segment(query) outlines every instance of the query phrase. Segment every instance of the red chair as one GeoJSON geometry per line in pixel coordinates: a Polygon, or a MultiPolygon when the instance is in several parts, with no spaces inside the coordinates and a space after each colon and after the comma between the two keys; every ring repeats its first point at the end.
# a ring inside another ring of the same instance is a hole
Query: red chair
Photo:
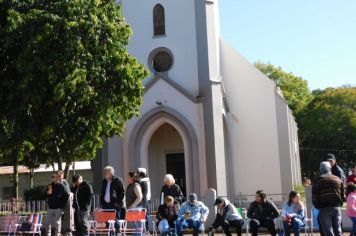
{"type": "Polygon", "coordinates": [[[120,233],[126,235],[126,233],[139,233],[143,235],[147,233],[146,224],[146,209],[140,208],[136,208],[134,209],[129,209],[127,210],[125,220],[119,220],[119,223],[120,233]],[[135,224],[134,228],[129,228],[128,225],[130,222],[135,224]]]}
{"type": "Polygon", "coordinates": [[[89,231],[90,233],[94,233],[95,236],[96,234],[97,233],[106,233],[110,236],[111,231],[114,235],[115,234],[115,230],[116,210],[114,209],[100,209],[95,211],[94,212],[94,220],[90,221],[89,220],[90,227],[89,231]]]}

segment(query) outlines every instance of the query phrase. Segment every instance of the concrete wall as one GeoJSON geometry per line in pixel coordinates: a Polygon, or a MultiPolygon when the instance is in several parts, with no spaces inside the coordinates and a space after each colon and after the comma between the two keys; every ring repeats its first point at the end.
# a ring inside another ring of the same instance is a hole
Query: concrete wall
{"type": "Polygon", "coordinates": [[[220,41],[221,55],[221,72],[226,95],[227,102],[230,112],[226,114],[227,131],[230,144],[230,156],[233,169],[234,182],[233,186],[235,194],[254,194],[256,190],[262,189],[269,193],[281,193],[282,189],[281,182],[278,135],[275,98],[275,84],[241,56],[232,48],[222,41],[220,41]]]}
{"type": "MultiPolygon", "coordinates": [[[[12,189],[11,189],[13,185],[12,181],[12,177],[8,174],[4,175],[0,175],[0,200],[9,200],[6,198],[8,194],[3,193],[5,187],[8,191],[12,191],[12,189]]],[[[41,186],[47,186],[51,181],[51,172],[43,172],[39,173],[35,173],[34,176],[34,187],[41,186]]],[[[29,189],[29,184],[30,180],[28,172],[24,174],[19,174],[19,195],[20,199],[24,197],[24,192],[25,190],[29,189]]],[[[91,170],[77,170],[76,172],[77,174],[81,174],[83,176],[84,180],[91,184],[93,183],[93,175],[91,170]]],[[[68,177],[69,182],[71,182],[70,180],[72,175],[70,171],[69,179],[68,177]]]]}
{"type": "Polygon", "coordinates": [[[277,119],[278,129],[279,145],[281,169],[281,175],[282,193],[286,194],[293,189],[294,186],[302,184],[300,164],[298,139],[297,130],[297,125],[291,111],[283,97],[279,93],[281,92],[275,92],[276,102],[277,119]]]}

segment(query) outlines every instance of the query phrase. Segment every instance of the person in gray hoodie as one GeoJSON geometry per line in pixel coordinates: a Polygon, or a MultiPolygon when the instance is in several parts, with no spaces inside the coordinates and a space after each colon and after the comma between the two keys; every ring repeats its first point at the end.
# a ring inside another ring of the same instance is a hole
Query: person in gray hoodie
{"type": "Polygon", "coordinates": [[[209,231],[210,231],[219,227],[222,227],[223,230],[226,235],[227,236],[231,236],[230,227],[236,227],[237,235],[240,236],[242,235],[241,231],[244,221],[243,221],[241,216],[238,212],[234,205],[229,202],[229,200],[218,197],[215,201],[215,206],[217,206],[217,214],[214,222],[210,228],[209,227],[209,231]]]}

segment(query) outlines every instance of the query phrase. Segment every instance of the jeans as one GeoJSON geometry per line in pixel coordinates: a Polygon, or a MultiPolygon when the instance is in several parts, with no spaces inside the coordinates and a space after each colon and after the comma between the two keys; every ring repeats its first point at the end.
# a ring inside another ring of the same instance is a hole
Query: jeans
{"type": "Polygon", "coordinates": [[[47,212],[45,224],[47,236],[51,236],[51,228],[55,228],[55,234],[56,236],[60,236],[61,234],[61,219],[63,211],[63,210],[59,208],[57,209],[48,209],[47,212]]]}
{"type": "Polygon", "coordinates": [[[80,210],[75,212],[76,216],[76,226],[75,224],[76,231],[76,235],[79,236],[88,236],[89,234],[89,230],[90,226],[89,225],[90,211],[88,210],[84,210],[82,211],[80,210]]]}
{"type": "Polygon", "coordinates": [[[250,222],[250,227],[252,236],[257,236],[258,232],[258,228],[261,227],[266,227],[271,235],[274,236],[276,236],[276,231],[274,222],[272,218],[267,218],[259,220],[255,219],[251,219],[250,222]]]}
{"type": "Polygon", "coordinates": [[[305,225],[303,221],[297,218],[292,218],[291,223],[289,225],[287,221],[283,221],[283,226],[285,234],[285,236],[289,236],[290,234],[290,228],[292,228],[295,236],[299,236],[300,234],[300,228],[304,226],[305,225]]]}
{"type": "Polygon", "coordinates": [[[340,208],[338,207],[327,207],[319,209],[319,216],[320,222],[323,232],[325,236],[340,236],[342,235],[341,222],[341,217],[340,208]]]}
{"type": "Polygon", "coordinates": [[[356,217],[350,217],[351,221],[352,221],[353,225],[352,229],[351,234],[354,236],[356,235],[356,217]]]}
{"type": "Polygon", "coordinates": [[[183,229],[188,228],[192,228],[193,230],[193,235],[196,236],[200,233],[199,232],[201,225],[202,225],[200,220],[196,220],[190,219],[187,220],[183,219],[177,219],[176,224],[176,228],[177,234],[178,236],[182,236],[183,234],[183,229]]]}

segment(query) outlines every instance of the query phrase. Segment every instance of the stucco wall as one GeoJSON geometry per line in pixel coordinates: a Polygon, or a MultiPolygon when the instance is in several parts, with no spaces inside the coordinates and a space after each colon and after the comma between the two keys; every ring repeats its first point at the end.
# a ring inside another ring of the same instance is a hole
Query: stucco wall
{"type": "Polygon", "coordinates": [[[221,57],[221,70],[227,101],[230,111],[226,116],[226,121],[228,129],[228,136],[230,144],[230,156],[233,167],[234,183],[232,187],[235,194],[254,194],[256,190],[262,189],[269,193],[281,193],[281,180],[279,157],[278,139],[276,115],[276,107],[274,93],[276,85],[271,81],[252,65],[241,56],[232,48],[222,41],[220,41],[221,57]]]}
{"type": "Polygon", "coordinates": [[[194,1],[190,0],[182,0],[176,1],[164,0],[160,1],[154,0],[123,0],[122,4],[123,14],[126,20],[132,28],[133,33],[127,50],[142,63],[149,67],[148,56],[155,48],[164,47],[168,48],[173,53],[174,61],[172,68],[168,73],[169,77],[188,90],[193,94],[198,95],[198,87],[197,56],[195,22],[195,12],[194,1]],[[159,2],[165,9],[166,36],[153,37],[153,20],[152,15],[154,6],[159,2]]]}

